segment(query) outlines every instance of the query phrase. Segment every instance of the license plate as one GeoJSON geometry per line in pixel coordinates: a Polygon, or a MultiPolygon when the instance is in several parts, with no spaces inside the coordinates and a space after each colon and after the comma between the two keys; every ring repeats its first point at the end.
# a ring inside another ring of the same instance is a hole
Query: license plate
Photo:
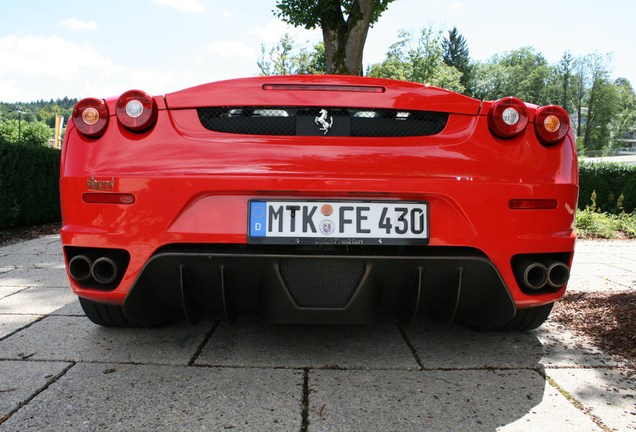
{"type": "Polygon", "coordinates": [[[287,201],[250,200],[248,211],[248,242],[253,243],[295,244],[376,245],[418,245],[427,244],[429,239],[428,206],[427,202],[398,201],[287,201]]]}

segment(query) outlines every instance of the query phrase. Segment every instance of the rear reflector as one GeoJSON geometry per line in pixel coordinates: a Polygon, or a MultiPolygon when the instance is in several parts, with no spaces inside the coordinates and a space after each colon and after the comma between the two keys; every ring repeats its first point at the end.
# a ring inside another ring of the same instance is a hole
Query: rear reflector
{"type": "Polygon", "coordinates": [[[344,85],[317,85],[295,84],[264,84],[262,89],[266,90],[300,91],[328,91],[351,92],[374,93],[383,93],[386,91],[385,87],[377,86],[366,86],[344,85]]]}
{"type": "Polygon", "coordinates": [[[558,204],[557,199],[511,199],[509,202],[509,208],[515,210],[535,210],[556,209],[558,204]]]}
{"type": "Polygon", "coordinates": [[[84,193],[82,198],[85,203],[110,204],[125,204],[127,205],[135,203],[135,196],[131,194],[109,193],[84,193]]]}

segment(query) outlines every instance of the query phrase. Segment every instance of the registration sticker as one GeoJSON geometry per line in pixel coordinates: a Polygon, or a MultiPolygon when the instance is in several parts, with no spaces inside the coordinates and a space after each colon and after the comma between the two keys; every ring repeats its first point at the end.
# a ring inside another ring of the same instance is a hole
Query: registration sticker
{"type": "Polygon", "coordinates": [[[400,201],[286,201],[250,200],[248,210],[248,239],[250,243],[296,244],[377,245],[418,245],[427,244],[429,237],[428,214],[428,202],[400,201]]]}

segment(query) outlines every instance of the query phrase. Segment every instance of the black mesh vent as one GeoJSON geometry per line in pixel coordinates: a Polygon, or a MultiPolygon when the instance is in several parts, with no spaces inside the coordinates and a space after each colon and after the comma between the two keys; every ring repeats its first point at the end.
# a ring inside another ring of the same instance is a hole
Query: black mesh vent
{"type": "Polygon", "coordinates": [[[360,283],[365,271],[365,262],[360,260],[337,259],[285,259],[280,261],[280,273],[291,295],[298,307],[317,308],[343,308],[348,304],[360,283]]]}
{"type": "Polygon", "coordinates": [[[442,132],[448,119],[448,113],[383,109],[359,109],[288,107],[219,107],[217,108],[201,108],[197,110],[201,123],[206,129],[219,132],[242,134],[302,136],[342,136],[365,137],[397,137],[433,135],[442,132]]]}

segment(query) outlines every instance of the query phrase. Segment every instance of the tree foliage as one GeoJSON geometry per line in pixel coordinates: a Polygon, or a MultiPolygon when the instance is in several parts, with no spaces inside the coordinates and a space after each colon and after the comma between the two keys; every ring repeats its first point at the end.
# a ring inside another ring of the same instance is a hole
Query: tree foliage
{"type": "Polygon", "coordinates": [[[278,75],[301,74],[324,74],[326,71],[325,54],[324,45],[322,42],[315,44],[312,49],[300,46],[296,42],[289,34],[285,34],[274,47],[267,51],[264,45],[261,45],[261,53],[257,63],[261,75],[278,75]]]}
{"type": "Polygon", "coordinates": [[[327,73],[339,74],[362,75],[362,60],[364,47],[369,28],[375,23],[393,0],[278,0],[275,13],[282,20],[292,25],[309,29],[320,27],[322,31],[325,56],[325,64],[327,73]]]}
{"type": "Polygon", "coordinates": [[[454,67],[446,64],[443,59],[443,50],[441,38],[441,34],[429,28],[423,28],[415,39],[411,32],[403,31],[398,32],[398,41],[390,46],[384,61],[370,66],[368,70],[368,76],[381,77],[425,83],[463,93],[464,89],[461,83],[461,72],[454,67]]]}
{"type": "Polygon", "coordinates": [[[43,100],[25,103],[0,103],[0,143],[11,144],[19,143],[32,146],[47,145],[53,136],[56,116],[63,116],[66,123],[71,115],[73,107],[79,100],[66,98],[47,101],[43,100]]]}
{"type": "Polygon", "coordinates": [[[448,31],[448,37],[446,37],[442,40],[443,58],[445,64],[453,67],[461,73],[460,83],[468,94],[472,92],[471,83],[471,73],[470,52],[465,38],[461,35],[456,27],[452,27],[454,28],[448,31]]]}

